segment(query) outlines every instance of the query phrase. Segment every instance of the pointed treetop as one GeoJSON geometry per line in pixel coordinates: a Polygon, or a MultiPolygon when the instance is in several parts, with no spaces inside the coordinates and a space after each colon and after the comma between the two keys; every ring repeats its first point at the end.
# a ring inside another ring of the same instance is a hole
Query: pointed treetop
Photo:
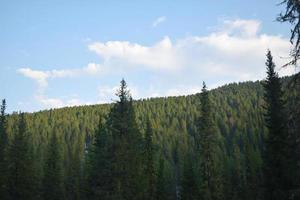
{"type": "Polygon", "coordinates": [[[202,93],[203,92],[207,92],[207,87],[205,82],[203,81],[202,93]]]}
{"type": "Polygon", "coordinates": [[[275,71],[275,63],[273,61],[273,57],[270,50],[268,48],[267,52],[266,57],[267,55],[267,59],[265,65],[266,63],[267,69],[267,74],[270,76],[276,76],[277,74],[275,71]]]}
{"type": "Polygon", "coordinates": [[[125,80],[123,79],[125,78],[123,78],[120,83],[120,87],[117,92],[116,95],[120,98],[120,102],[128,101],[131,100],[131,97],[129,89],[127,89],[127,84],[125,80]]]}
{"type": "Polygon", "coordinates": [[[1,116],[4,116],[5,114],[6,104],[6,100],[4,99],[2,100],[1,111],[1,116]]]}

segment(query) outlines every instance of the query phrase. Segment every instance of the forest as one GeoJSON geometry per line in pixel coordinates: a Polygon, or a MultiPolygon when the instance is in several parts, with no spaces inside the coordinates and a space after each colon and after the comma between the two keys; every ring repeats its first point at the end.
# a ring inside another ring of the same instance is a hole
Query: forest
{"type": "Polygon", "coordinates": [[[133,100],[127,87],[126,80],[122,80],[114,103],[88,106],[69,107],[60,109],[53,109],[32,113],[5,113],[6,101],[2,100],[0,125],[1,181],[1,199],[152,199],[180,199],[184,200],[201,199],[299,199],[299,193],[299,131],[298,117],[294,114],[299,114],[299,95],[298,84],[294,84],[294,76],[279,78],[269,50],[266,61],[267,75],[264,81],[233,83],[211,90],[207,89],[204,82],[202,92],[194,95],[133,100]]]}
{"type": "MultiPolygon", "coordinates": [[[[7,113],[6,109],[10,102],[2,100],[0,112],[0,199],[9,200],[173,200],[300,200],[300,72],[290,76],[280,77],[278,73],[279,66],[274,62],[271,50],[267,50],[265,62],[261,67],[265,69],[265,76],[264,80],[230,83],[211,90],[204,81],[200,92],[192,95],[150,98],[136,100],[132,98],[130,89],[125,80],[121,80],[113,103],[68,107],[44,110],[37,112],[19,112],[7,113]]],[[[286,10],[278,16],[277,21],[290,23],[292,27],[290,40],[293,46],[290,55],[291,60],[283,67],[294,67],[298,69],[298,63],[300,56],[300,1],[283,0],[286,10]]]]}

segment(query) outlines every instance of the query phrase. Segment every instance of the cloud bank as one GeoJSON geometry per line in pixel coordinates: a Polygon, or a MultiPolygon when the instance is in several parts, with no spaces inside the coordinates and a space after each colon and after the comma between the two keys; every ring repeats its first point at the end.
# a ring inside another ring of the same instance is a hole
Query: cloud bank
{"type": "MultiPolygon", "coordinates": [[[[99,41],[90,43],[87,48],[92,52],[98,55],[101,60],[101,64],[91,63],[82,68],[72,69],[43,71],[26,68],[22,68],[17,71],[30,79],[35,80],[41,90],[46,90],[49,79],[99,74],[109,76],[116,76],[121,71],[126,71],[129,77],[137,71],[145,74],[155,80],[153,84],[149,85],[149,83],[141,79],[138,83],[133,83],[133,97],[138,98],[156,96],[169,96],[180,95],[199,92],[203,80],[208,82],[210,87],[216,87],[227,82],[253,80],[263,79],[265,75],[265,56],[267,49],[271,50],[280,75],[288,75],[294,73],[293,69],[281,69],[280,67],[288,61],[283,58],[288,57],[290,46],[289,40],[279,35],[273,35],[261,33],[261,25],[260,21],[254,20],[234,19],[236,20],[226,20],[214,31],[207,35],[201,36],[189,36],[173,40],[167,36],[151,45],[145,45],[128,41],[109,41],[103,42],[99,41]]],[[[114,94],[115,86],[109,85],[98,87],[99,98],[98,102],[107,102],[111,101],[110,97],[114,94]]],[[[71,103],[67,101],[63,102],[53,98],[40,98],[46,95],[39,95],[38,101],[46,105],[56,106],[63,107],[61,106],[83,103],[79,100],[73,100],[71,103]]],[[[153,22],[153,27],[166,20],[164,16],[153,22]]]]}

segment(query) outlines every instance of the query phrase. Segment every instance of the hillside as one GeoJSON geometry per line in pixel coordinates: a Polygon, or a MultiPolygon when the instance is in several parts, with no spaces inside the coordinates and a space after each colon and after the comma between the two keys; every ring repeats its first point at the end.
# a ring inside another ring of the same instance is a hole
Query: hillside
{"type": "MultiPolygon", "coordinates": [[[[247,172],[244,166],[249,156],[253,173],[259,173],[261,168],[262,162],[261,154],[263,138],[267,132],[263,122],[263,112],[262,108],[263,100],[263,90],[261,82],[249,82],[229,84],[218,88],[211,91],[211,97],[213,104],[213,117],[217,125],[217,134],[220,140],[220,154],[223,159],[219,162],[224,166],[223,170],[226,177],[228,192],[227,196],[231,198],[234,185],[243,180],[247,172]],[[239,171],[239,177],[237,177],[237,171],[239,171]]],[[[100,116],[106,116],[110,108],[109,104],[102,105],[82,106],[42,111],[30,114],[26,114],[26,118],[34,150],[36,171],[37,176],[42,176],[43,172],[42,165],[46,147],[53,132],[57,133],[59,141],[61,145],[63,154],[64,172],[66,192],[70,198],[80,190],[82,184],[85,155],[87,148],[93,139],[93,135],[98,124],[100,116]]],[[[199,94],[177,97],[155,98],[135,101],[134,105],[136,113],[137,122],[143,134],[145,128],[146,120],[149,116],[154,132],[154,142],[156,149],[155,158],[157,165],[160,156],[166,161],[164,173],[166,178],[165,183],[170,199],[175,198],[176,192],[180,186],[180,181],[182,178],[184,159],[179,159],[185,157],[187,153],[189,145],[193,145],[193,136],[195,132],[197,120],[201,114],[199,111],[199,94]]],[[[8,132],[11,133],[16,126],[18,115],[14,114],[9,117],[8,124],[8,132]]]]}

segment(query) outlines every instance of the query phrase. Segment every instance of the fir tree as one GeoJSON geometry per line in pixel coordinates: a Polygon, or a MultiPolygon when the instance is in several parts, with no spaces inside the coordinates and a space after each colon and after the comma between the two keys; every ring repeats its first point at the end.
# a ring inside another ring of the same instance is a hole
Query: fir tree
{"type": "Polygon", "coordinates": [[[183,173],[182,188],[182,192],[181,199],[184,200],[195,200],[199,198],[199,194],[197,182],[195,178],[196,177],[194,172],[193,161],[192,154],[190,153],[189,152],[185,159],[183,173]]]}
{"type": "Polygon", "coordinates": [[[6,181],[5,179],[7,171],[7,164],[6,160],[7,156],[6,155],[7,145],[8,141],[6,128],[7,124],[6,114],[5,112],[6,106],[6,102],[3,98],[0,112],[0,196],[4,198],[6,195],[6,181]]]}
{"type": "Polygon", "coordinates": [[[287,199],[291,199],[291,193],[294,188],[294,179],[297,177],[293,177],[294,159],[290,159],[295,152],[290,144],[287,128],[285,109],[285,102],[284,104],[281,82],[275,70],[275,65],[270,51],[268,51],[266,64],[267,68],[267,77],[264,84],[265,94],[264,99],[266,104],[265,107],[265,119],[267,127],[269,131],[268,137],[265,142],[265,153],[264,158],[265,164],[264,169],[265,199],[276,200],[287,199]]]}
{"type": "Polygon", "coordinates": [[[30,148],[29,140],[29,136],[27,126],[25,119],[25,113],[20,113],[19,118],[18,130],[15,134],[11,143],[8,150],[8,163],[9,161],[7,184],[8,182],[8,193],[9,199],[18,200],[26,200],[33,199],[37,193],[35,186],[36,186],[35,181],[36,181],[35,176],[33,169],[33,161],[32,152],[30,148]]]}
{"type": "Polygon", "coordinates": [[[162,156],[159,160],[159,164],[157,176],[156,193],[156,200],[165,200],[167,199],[166,194],[167,193],[166,188],[165,173],[164,175],[165,168],[164,164],[165,162],[162,156]]]}
{"type": "Polygon", "coordinates": [[[208,200],[212,199],[216,200],[221,198],[220,195],[221,185],[220,174],[218,168],[216,164],[218,147],[215,126],[212,114],[212,106],[208,91],[204,82],[203,81],[203,85],[202,92],[200,97],[201,107],[201,115],[199,121],[199,131],[196,137],[196,144],[198,144],[198,148],[200,151],[200,158],[201,162],[200,166],[201,180],[201,197],[208,200]]]}
{"type": "Polygon", "coordinates": [[[103,124],[102,119],[100,116],[99,124],[97,129],[95,135],[94,143],[92,145],[89,149],[88,154],[88,178],[87,199],[102,199],[104,200],[109,199],[112,194],[112,182],[113,180],[111,174],[111,162],[110,158],[111,152],[109,152],[110,148],[109,143],[110,145],[110,138],[103,124]]]}
{"type": "Polygon", "coordinates": [[[46,154],[45,166],[44,167],[43,190],[43,199],[48,200],[57,200],[64,199],[63,178],[62,158],[61,156],[60,145],[57,136],[55,132],[53,132],[51,138],[46,154]]]}
{"type": "Polygon", "coordinates": [[[107,125],[108,131],[112,138],[112,143],[111,147],[112,157],[111,163],[114,188],[113,194],[114,198],[119,199],[130,200],[141,199],[142,194],[141,183],[140,185],[141,177],[142,166],[141,157],[142,152],[141,145],[141,137],[136,121],[135,112],[133,106],[133,101],[131,97],[124,78],[121,82],[121,86],[116,95],[120,98],[112,107],[108,116],[107,125]]]}
{"type": "Polygon", "coordinates": [[[154,200],[155,198],[155,190],[156,176],[154,166],[154,156],[153,137],[153,131],[150,122],[149,118],[147,121],[147,123],[145,137],[145,171],[146,187],[146,191],[144,195],[146,200],[154,200]]]}

